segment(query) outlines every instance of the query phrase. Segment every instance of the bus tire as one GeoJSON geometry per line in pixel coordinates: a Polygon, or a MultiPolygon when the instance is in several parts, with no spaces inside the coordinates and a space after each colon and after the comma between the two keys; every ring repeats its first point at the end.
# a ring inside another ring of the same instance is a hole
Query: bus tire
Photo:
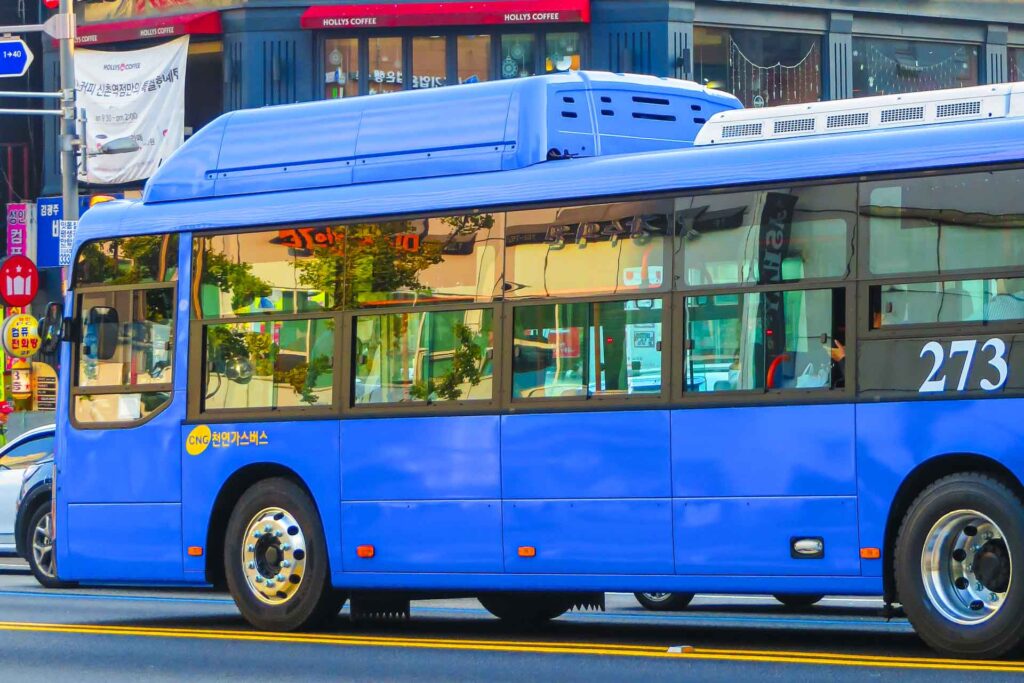
{"type": "Polygon", "coordinates": [[[26,559],[34,577],[43,587],[52,589],[72,587],[77,584],[60,580],[56,574],[54,539],[52,535],[53,528],[50,503],[48,499],[36,508],[32,514],[26,527],[24,545],[26,553],[26,559]]]}
{"type": "Polygon", "coordinates": [[[934,649],[946,655],[980,658],[995,658],[1016,650],[1024,640],[1024,505],[1019,497],[1004,484],[983,473],[961,473],[944,477],[931,484],[912,503],[901,524],[894,550],[894,576],[899,598],[911,623],[921,638],[934,649]]]}
{"type": "Polygon", "coordinates": [[[557,594],[533,593],[500,593],[482,594],[477,597],[479,601],[487,611],[504,622],[520,627],[535,626],[556,618],[568,611],[572,604],[571,600],[557,594]]]}
{"type": "Polygon", "coordinates": [[[652,611],[677,611],[685,609],[690,603],[694,597],[695,593],[663,592],[638,592],[633,594],[637,601],[645,608],[652,611]]]}
{"type": "Polygon", "coordinates": [[[774,594],[773,597],[785,606],[794,609],[807,608],[812,606],[819,602],[825,596],[818,594],[774,594]]]}
{"type": "Polygon", "coordinates": [[[227,526],[224,548],[225,575],[230,593],[244,618],[256,628],[271,631],[293,631],[316,626],[337,614],[342,596],[332,589],[326,546],[318,513],[309,495],[293,481],[285,478],[271,478],[259,482],[247,489],[234,507],[227,526]]]}

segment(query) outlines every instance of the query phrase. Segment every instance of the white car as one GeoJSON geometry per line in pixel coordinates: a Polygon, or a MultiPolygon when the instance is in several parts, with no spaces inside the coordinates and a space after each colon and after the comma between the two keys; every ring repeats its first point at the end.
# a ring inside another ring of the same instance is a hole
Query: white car
{"type": "Polygon", "coordinates": [[[16,504],[23,479],[34,465],[43,460],[51,459],[54,447],[54,426],[50,425],[33,429],[18,436],[0,449],[0,555],[16,554],[15,528],[16,512],[16,504]]]}

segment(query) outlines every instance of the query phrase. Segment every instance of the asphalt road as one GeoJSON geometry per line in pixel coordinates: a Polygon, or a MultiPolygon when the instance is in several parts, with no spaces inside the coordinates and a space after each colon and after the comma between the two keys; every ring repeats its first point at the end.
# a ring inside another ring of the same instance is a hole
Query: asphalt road
{"type": "Polygon", "coordinates": [[[902,680],[1022,679],[1024,661],[976,662],[937,658],[920,642],[904,620],[886,620],[879,615],[880,601],[864,599],[829,599],[809,610],[793,613],[767,597],[699,596],[685,612],[658,614],[645,611],[629,595],[609,594],[607,612],[570,613],[542,629],[525,632],[508,628],[485,612],[475,600],[416,602],[409,621],[355,625],[344,611],[330,628],[311,634],[267,634],[249,628],[226,595],[208,591],[79,588],[57,591],[43,590],[16,560],[0,559],[0,680],[61,682],[199,680],[338,681],[578,681],[640,681],[857,680],[898,677],[902,680]]]}

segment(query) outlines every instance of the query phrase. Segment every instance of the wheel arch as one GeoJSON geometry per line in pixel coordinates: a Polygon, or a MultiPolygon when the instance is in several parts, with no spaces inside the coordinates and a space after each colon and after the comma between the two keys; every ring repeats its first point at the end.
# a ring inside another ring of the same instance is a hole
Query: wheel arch
{"type": "Polygon", "coordinates": [[[207,581],[217,587],[223,589],[226,585],[223,562],[224,539],[229,518],[233,509],[246,490],[262,480],[278,477],[289,479],[302,488],[316,504],[316,500],[306,482],[293,470],[283,465],[275,463],[253,463],[238,469],[223,484],[215,499],[209,518],[207,527],[205,572],[207,581]]]}
{"type": "Polygon", "coordinates": [[[52,497],[52,485],[48,483],[38,485],[28,493],[17,510],[14,530],[16,551],[19,556],[26,560],[28,550],[24,545],[24,537],[29,523],[35,511],[41,505],[48,504],[52,497]]]}
{"type": "Polygon", "coordinates": [[[894,568],[894,555],[896,539],[902,521],[914,500],[932,483],[948,475],[969,472],[980,472],[993,477],[1009,487],[1024,499],[1024,486],[1016,475],[1004,465],[991,457],[975,453],[949,453],[933,457],[917,465],[902,481],[893,499],[886,522],[883,549],[883,595],[886,602],[899,602],[895,587],[894,568]]]}

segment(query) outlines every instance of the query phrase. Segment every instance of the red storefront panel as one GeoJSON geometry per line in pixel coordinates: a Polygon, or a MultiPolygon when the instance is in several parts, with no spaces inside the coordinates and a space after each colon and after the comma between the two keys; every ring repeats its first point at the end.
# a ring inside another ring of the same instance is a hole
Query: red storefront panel
{"type": "Polygon", "coordinates": [[[589,0],[571,0],[499,1],[486,2],[450,2],[314,6],[306,10],[301,19],[301,27],[309,29],[342,29],[474,25],[511,25],[590,22],[589,0]]]}
{"type": "Polygon", "coordinates": [[[76,44],[85,46],[97,44],[185,35],[219,35],[222,31],[221,21],[219,11],[129,20],[89,25],[80,25],[77,29],[76,44]]]}

